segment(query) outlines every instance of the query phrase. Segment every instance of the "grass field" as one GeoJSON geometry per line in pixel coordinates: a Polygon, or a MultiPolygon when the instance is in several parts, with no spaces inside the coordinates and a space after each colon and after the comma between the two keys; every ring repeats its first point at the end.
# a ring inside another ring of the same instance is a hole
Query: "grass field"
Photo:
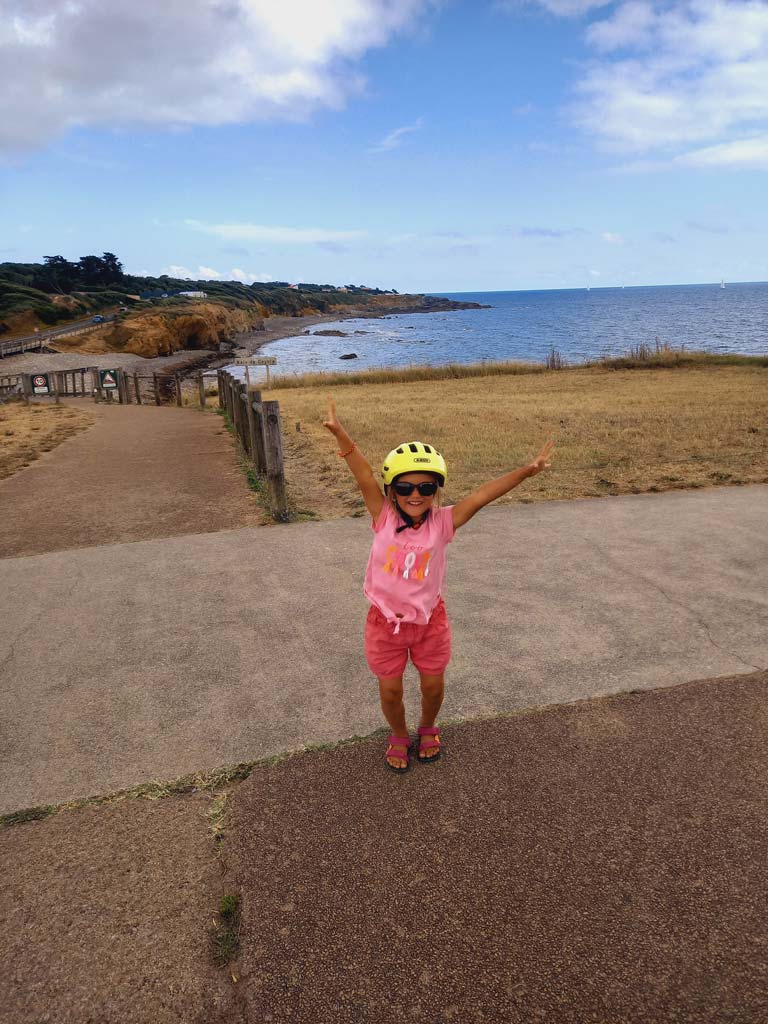
{"type": "Polygon", "coordinates": [[[340,382],[330,386],[279,387],[263,395],[280,402],[286,449],[286,473],[292,502],[299,513],[325,518],[362,513],[363,506],[345,463],[335,455],[334,439],[322,426],[329,391],[334,395],[339,418],[378,473],[384,454],[401,442],[419,438],[435,445],[447,459],[449,474],[444,501],[451,504],[484,482],[532,459],[547,438],[556,442],[557,456],[553,469],[523,484],[500,501],[525,502],[768,482],[768,367],[757,361],[743,364],[698,363],[670,368],[614,369],[599,366],[516,374],[492,374],[455,379],[393,380],[384,383],[340,382]]]}
{"type": "Polygon", "coordinates": [[[94,415],[86,409],[77,409],[45,402],[33,403],[28,406],[19,402],[10,402],[0,406],[0,479],[7,477],[28,465],[43,453],[51,450],[66,439],[94,422],[94,415]]]}

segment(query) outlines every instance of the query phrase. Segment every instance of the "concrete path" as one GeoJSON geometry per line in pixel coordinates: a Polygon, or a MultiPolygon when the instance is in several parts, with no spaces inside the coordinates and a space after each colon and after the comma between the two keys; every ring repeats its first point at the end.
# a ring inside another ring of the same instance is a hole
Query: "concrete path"
{"type": "MultiPolygon", "coordinates": [[[[366,732],[381,726],[376,688],[363,659],[361,632],[366,607],[360,589],[371,536],[366,520],[353,520],[238,530],[57,552],[3,560],[0,605],[2,812],[96,794],[366,732]]],[[[444,710],[446,719],[540,706],[628,690],[645,690],[712,676],[745,673],[768,666],[768,539],[766,533],[768,487],[759,486],[486,509],[459,533],[450,553],[446,600],[454,623],[455,651],[444,710]]],[[[416,687],[411,687],[407,700],[416,709],[416,687]]]]}

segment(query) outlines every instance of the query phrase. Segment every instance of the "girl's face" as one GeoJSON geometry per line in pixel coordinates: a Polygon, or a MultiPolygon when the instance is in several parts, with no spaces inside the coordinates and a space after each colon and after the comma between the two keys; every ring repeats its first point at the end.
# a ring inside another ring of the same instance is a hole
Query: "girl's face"
{"type": "Polygon", "coordinates": [[[432,506],[436,498],[437,493],[425,496],[420,494],[417,487],[413,489],[409,495],[398,494],[394,484],[406,484],[437,483],[434,474],[417,472],[408,472],[397,477],[392,486],[392,493],[399,507],[415,520],[420,519],[432,506]]]}

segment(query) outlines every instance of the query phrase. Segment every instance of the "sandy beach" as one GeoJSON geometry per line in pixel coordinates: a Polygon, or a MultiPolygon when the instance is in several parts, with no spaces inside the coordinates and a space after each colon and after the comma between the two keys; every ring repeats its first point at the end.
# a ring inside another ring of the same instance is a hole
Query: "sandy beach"
{"type": "Polygon", "coordinates": [[[381,319],[390,314],[386,312],[373,314],[367,311],[352,309],[346,313],[320,314],[299,317],[287,316],[273,316],[264,320],[264,330],[236,335],[234,340],[237,346],[236,355],[243,357],[253,354],[266,345],[279,339],[301,335],[311,327],[325,323],[334,323],[356,319],[381,319]]]}

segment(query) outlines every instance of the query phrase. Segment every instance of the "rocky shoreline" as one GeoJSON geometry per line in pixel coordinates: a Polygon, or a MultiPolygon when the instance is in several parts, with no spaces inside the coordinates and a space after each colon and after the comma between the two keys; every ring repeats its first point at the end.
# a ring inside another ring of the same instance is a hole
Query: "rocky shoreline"
{"type": "Polygon", "coordinates": [[[210,349],[181,349],[171,355],[151,357],[110,351],[100,353],[68,351],[57,353],[30,352],[8,357],[0,362],[0,375],[41,372],[97,366],[101,369],[116,368],[142,373],[179,372],[183,376],[197,373],[202,367],[212,370],[242,358],[253,356],[267,344],[282,338],[300,336],[319,324],[366,319],[383,319],[392,315],[476,308],[488,308],[476,303],[467,303],[425,296],[429,301],[420,306],[384,307],[376,310],[356,309],[343,313],[312,314],[301,316],[276,315],[264,319],[258,329],[235,334],[230,342],[224,342],[225,351],[210,349]]]}
{"type": "MultiPolygon", "coordinates": [[[[367,310],[356,310],[345,313],[316,314],[299,317],[287,316],[274,316],[263,320],[263,329],[235,335],[235,358],[244,358],[253,355],[266,345],[274,341],[308,333],[308,329],[319,324],[328,323],[340,323],[353,320],[372,319],[380,320],[393,315],[472,309],[490,308],[479,303],[454,301],[437,297],[425,297],[431,301],[417,308],[411,306],[395,307],[384,307],[376,311],[367,310]]],[[[342,331],[338,336],[345,336],[342,331]]],[[[352,334],[364,333],[357,331],[352,334]]]]}

